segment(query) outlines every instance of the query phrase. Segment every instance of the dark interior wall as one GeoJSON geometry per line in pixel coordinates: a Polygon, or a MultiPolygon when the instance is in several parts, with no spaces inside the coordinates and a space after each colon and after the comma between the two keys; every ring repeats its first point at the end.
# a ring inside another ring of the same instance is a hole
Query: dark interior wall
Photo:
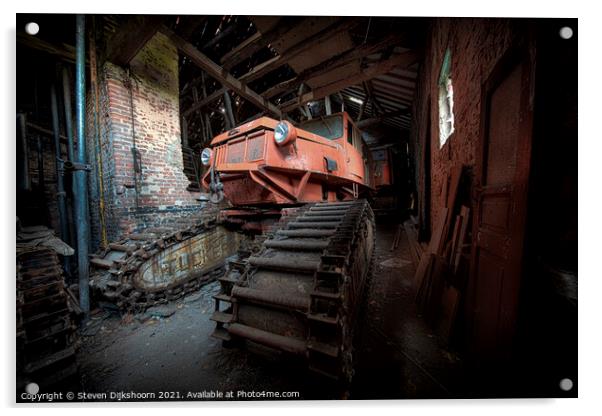
{"type": "MultiPolygon", "coordinates": [[[[57,99],[62,103],[62,89],[56,78],[59,68],[54,60],[44,56],[40,56],[25,49],[18,48],[17,71],[17,93],[16,108],[18,114],[23,114],[26,120],[25,131],[27,147],[27,155],[18,152],[18,157],[26,157],[28,161],[29,190],[23,190],[20,183],[17,187],[17,215],[24,225],[46,225],[59,232],[57,204],[57,178],[54,136],[52,134],[52,124],[50,98],[50,87],[53,82],[57,89],[57,99]]],[[[59,113],[60,129],[61,135],[65,136],[64,121],[64,115],[59,113]]],[[[60,142],[62,155],[67,156],[67,143],[63,137],[60,142]]],[[[67,179],[64,187],[71,187],[71,182],[67,179]]],[[[19,127],[17,141],[19,145],[21,131],[19,127]]],[[[21,173],[17,171],[17,178],[18,184],[21,173]]],[[[73,203],[69,197],[67,204],[73,203]]]]}
{"type": "Polygon", "coordinates": [[[577,49],[578,25],[576,19],[548,19],[539,22],[536,30],[537,42],[537,59],[533,146],[525,256],[525,267],[521,304],[522,310],[517,351],[521,364],[530,369],[531,378],[525,381],[539,387],[542,394],[553,392],[558,394],[558,381],[567,377],[577,383],[577,253],[578,247],[577,236],[578,214],[577,191],[578,152],[577,139],[577,49]],[[572,27],[574,35],[570,40],[559,37],[559,29],[565,26],[572,27]]]}
{"type": "MultiPolygon", "coordinates": [[[[428,215],[431,223],[435,222],[443,205],[441,193],[451,166],[462,164],[469,167],[474,167],[480,131],[481,105],[481,87],[500,58],[520,31],[520,23],[507,19],[455,18],[432,19],[427,35],[424,58],[421,66],[413,111],[414,123],[412,131],[415,161],[417,168],[417,185],[423,189],[425,183],[423,162],[430,160],[430,166],[425,168],[427,172],[430,168],[430,207],[424,207],[424,215],[428,215]],[[451,54],[451,76],[453,84],[454,96],[455,131],[443,146],[439,146],[438,81],[444,55],[448,48],[451,54]],[[430,156],[425,157],[424,150],[430,148],[430,156]]],[[[423,190],[419,189],[420,200],[424,206],[425,196],[423,190]]]]}
{"type": "MultiPolygon", "coordinates": [[[[428,29],[424,57],[421,67],[413,112],[414,120],[412,135],[418,176],[417,180],[423,238],[428,241],[431,230],[446,203],[446,185],[452,166],[463,165],[468,176],[463,192],[460,196],[461,203],[469,207],[474,214],[475,206],[472,195],[478,148],[480,143],[482,110],[481,99],[484,84],[497,64],[516,37],[524,33],[518,22],[507,19],[462,18],[458,19],[443,18],[432,20],[428,29]],[[454,101],[455,130],[444,145],[440,147],[439,130],[439,78],[446,49],[451,53],[451,77],[453,85],[454,101]]],[[[460,328],[465,328],[472,315],[471,306],[465,302],[460,328]]],[[[468,280],[468,265],[465,263],[462,289],[465,294],[470,286],[468,280]]]]}
{"type": "MultiPolygon", "coordinates": [[[[568,296],[576,292],[577,248],[577,58],[576,37],[567,42],[558,35],[560,28],[568,24],[576,31],[577,21],[510,19],[436,19],[431,22],[426,41],[425,55],[421,67],[413,111],[412,147],[420,205],[419,210],[427,239],[429,223],[434,223],[443,205],[441,194],[452,165],[461,164],[468,168],[469,188],[472,188],[481,138],[482,94],[484,84],[504,54],[513,43],[535,34],[536,63],[533,138],[528,201],[528,212],[519,304],[519,311],[514,348],[514,364],[525,377],[512,388],[536,394],[559,395],[558,382],[565,377],[576,377],[577,338],[576,299],[568,296]],[[438,80],[444,54],[448,47],[451,53],[451,75],[454,92],[455,131],[444,146],[439,146],[438,99],[438,80]]],[[[470,306],[465,303],[459,325],[461,331],[471,319],[476,319],[470,306]]],[[[469,189],[461,201],[474,211],[474,189],[469,189]]],[[[470,341],[465,332],[457,346],[464,350],[470,341]]]]}

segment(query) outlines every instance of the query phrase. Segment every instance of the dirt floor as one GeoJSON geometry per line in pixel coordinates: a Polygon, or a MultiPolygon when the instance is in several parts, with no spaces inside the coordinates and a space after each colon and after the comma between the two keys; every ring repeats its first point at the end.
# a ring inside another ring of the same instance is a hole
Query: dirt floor
{"type": "MultiPolygon", "coordinates": [[[[209,318],[214,309],[212,295],[219,291],[219,283],[207,284],[200,292],[169,306],[154,309],[141,316],[119,316],[116,312],[104,311],[95,315],[88,326],[82,332],[82,345],[78,355],[84,391],[93,393],[114,391],[155,392],[178,392],[174,399],[211,398],[209,392],[234,392],[234,399],[244,399],[240,392],[299,392],[299,399],[339,399],[344,394],[334,385],[305,372],[301,363],[258,349],[245,350],[223,348],[221,341],[209,337],[215,325],[209,318]]],[[[412,283],[414,271],[405,234],[397,251],[389,251],[398,224],[380,221],[377,230],[376,266],[359,332],[356,377],[348,398],[356,399],[390,399],[455,397],[460,388],[453,378],[463,364],[457,356],[440,347],[436,338],[416,313],[412,283]]]]}

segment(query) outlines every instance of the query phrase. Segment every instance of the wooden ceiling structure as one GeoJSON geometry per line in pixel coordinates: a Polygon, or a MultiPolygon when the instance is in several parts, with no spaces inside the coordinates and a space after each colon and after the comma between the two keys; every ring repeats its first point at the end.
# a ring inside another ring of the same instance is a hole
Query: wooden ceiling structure
{"type": "MultiPolygon", "coordinates": [[[[181,52],[180,80],[181,88],[181,112],[193,137],[196,131],[205,131],[208,117],[214,134],[228,127],[228,100],[232,103],[232,126],[265,114],[273,117],[297,121],[325,114],[325,107],[330,107],[333,112],[344,108],[366,129],[377,125],[390,127],[388,131],[409,130],[411,107],[422,47],[423,21],[419,19],[382,17],[214,16],[181,16],[157,29],[173,40],[181,52]]],[[[368,135],[368,144],[381,144],[378,135],[368,135]]]]}
{"type": "MultiPolygon", "coordinates": [[[[114,15],[102,16],[105,28],[110,20],[115,32],[105,40],[105,58],[124,67],[156,32],[160,32],[171,38],[180,52],[180,108],[185,134],[192,144],[204,145],[214,134],[263,114],[295,122],[345,108],[366,131],[376,127],[387,136],[410,128],[411,109],[426,23],[423,19],[384,17],[248,16],[201,16],[114,15]]],[[[381,145],[382,134],[366,134],[368,144],[381,145]]]]}

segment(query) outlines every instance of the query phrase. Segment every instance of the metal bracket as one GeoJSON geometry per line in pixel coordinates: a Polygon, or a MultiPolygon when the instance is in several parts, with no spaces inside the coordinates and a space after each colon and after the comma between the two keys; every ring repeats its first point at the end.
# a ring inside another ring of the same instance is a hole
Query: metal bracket
{"type": "Polygon", "coordinates": [[[336,171],[338,168],[336,160],[331,159],[327,157],[324,157],[324,159],[326,163],[326,169],[330,172],[336,171]]]}
{"type": "Polygon", "coordinates": [[[91,165],[89,164],[80,163],[76,162],[64,161],[63,163],[63,167],[65,171],[76,171],[78,170],[91,171],[91,165]]]}

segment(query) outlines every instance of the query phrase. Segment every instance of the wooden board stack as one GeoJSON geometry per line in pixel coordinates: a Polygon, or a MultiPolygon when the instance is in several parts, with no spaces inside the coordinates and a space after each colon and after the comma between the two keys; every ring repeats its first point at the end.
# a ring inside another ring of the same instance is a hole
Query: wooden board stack
{"type": "MultiPolygon", "coordinates": [[[[463,252],[469,246],[466,242],[470,218],[470,209],[465,206],[459,206],[458,195],[460,189],[463,171],[462,166],[456,166],[451,169],[448,182],[443,183],[441,198],[441,208],[434,224],[430,241],[418,261],[415,276],[416,300],[419,311],[430,324],[435,328],[437,333],[444,343],[448,343],[452,335],[462,293],[452,282],[457,281],[454,277],[458,273],[463,252]]],[[[407,234],[412,246],[412,241],[416,235],[409,225],[404,224],[407,234]]]]}

